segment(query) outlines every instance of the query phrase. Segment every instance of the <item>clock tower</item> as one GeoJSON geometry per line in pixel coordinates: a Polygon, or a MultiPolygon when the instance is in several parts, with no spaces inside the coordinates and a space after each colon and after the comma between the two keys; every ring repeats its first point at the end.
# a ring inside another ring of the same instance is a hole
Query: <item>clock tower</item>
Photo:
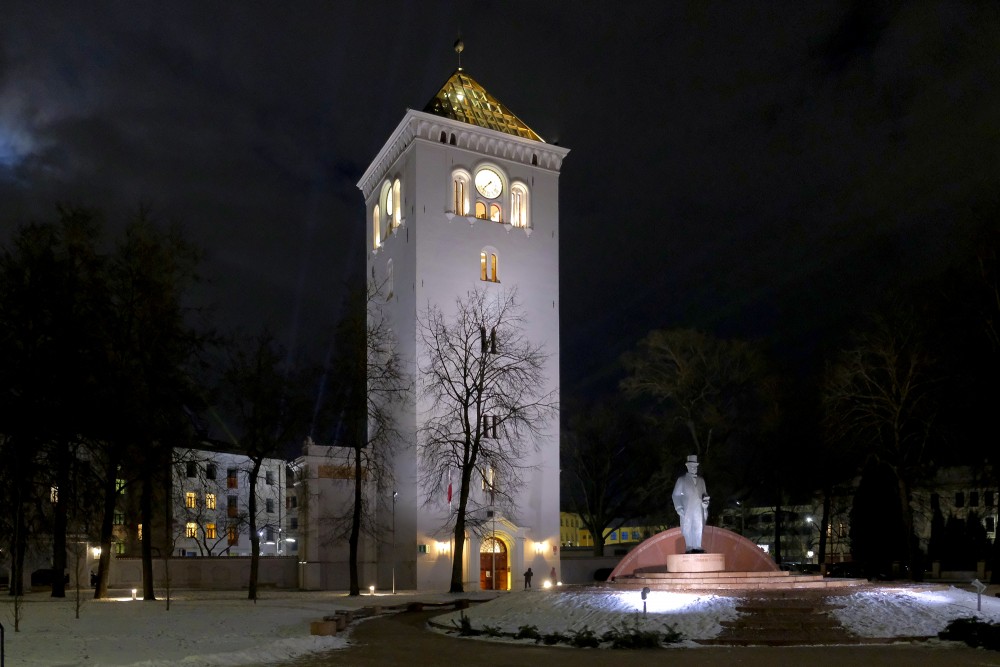
{"type": "MultiPolygon", "coordinates": [[[[489,294],[515,289],[525,319],[520,331],[526,340],[543,347],[545,355],[543,394],[551,394],[558,404],[559,366],[558,176],[568,150],[547,143],[460,67],[421,111],[409,109],[357,184],[365,197],[367,279],[381,288],[384,308],[403,366],[419,389],[419,372],[427,357],[419,333],[419,322],[429,307],[439,308],[447,321],[455,315],[456,301],[479,289],[489,294]]],[[[462,571],[465,590],[509,589],[529,566],[538,574],[536,584],[547,578],[552,568],[559,568],[559,416],[556,412],[525,451],[521,487],[507,491],[514,502],[501,511],[482,498],[463,543],[462,571]]],[[[402,436],[393,459],[394,485],[378,503],[383,532],[376,546],[378,588],[447,590],[456,551],[451,532],[455,526],[448,496],[436,497],[421,486],[420,431],[428,406],[418,391],[395,407],[396,424],[402,436]]],[[[474,482],[472,494],[487,495],[488,483],[474,482]]]]}

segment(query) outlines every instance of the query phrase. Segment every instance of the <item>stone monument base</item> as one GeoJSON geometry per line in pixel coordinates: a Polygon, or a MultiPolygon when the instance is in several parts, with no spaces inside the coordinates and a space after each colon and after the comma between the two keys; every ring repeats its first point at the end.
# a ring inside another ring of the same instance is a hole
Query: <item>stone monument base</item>
{"type": "Polygon", "coordinates": [[[666,563],[668,572],[716,572],[725,571],[725,555],[721,553],[693,553],[689,554],[675,554],[667,555],[667,561],[666,563]]]}

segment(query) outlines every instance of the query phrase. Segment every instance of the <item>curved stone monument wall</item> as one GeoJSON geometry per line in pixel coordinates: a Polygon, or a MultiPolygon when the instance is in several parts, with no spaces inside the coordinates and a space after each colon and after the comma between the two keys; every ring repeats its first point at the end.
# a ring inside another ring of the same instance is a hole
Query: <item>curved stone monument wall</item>
{"type": "MultiPolygon", "coordinates": [[[[771,572],[780,570],[770,556],[749,540],[729,530],[712,526],[705,526],[702,539],[703,550],[708,553],[720,553],[725,555],[726,571],[743,572],[771,572]]],[[[633,575],[637,572],[666,571],[667,555],[685,554],[685,546],[680,527],[675,527],[657,534],[645,540],[627,554],[612,572],[610,578],[633,575]]]]}

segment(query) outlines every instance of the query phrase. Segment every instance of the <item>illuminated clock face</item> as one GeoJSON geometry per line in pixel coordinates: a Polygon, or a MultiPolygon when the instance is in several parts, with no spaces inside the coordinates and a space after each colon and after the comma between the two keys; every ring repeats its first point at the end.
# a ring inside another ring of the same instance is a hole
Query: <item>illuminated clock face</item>
{"type": "Polygon", "coordinates": [[[481,195],[489,199],[493,199],[500,195],[502,191],[502,181],[500,175],[495,171],[485,167],[477,172],[475,178],[475,184],[477,189],[481,195]]]}

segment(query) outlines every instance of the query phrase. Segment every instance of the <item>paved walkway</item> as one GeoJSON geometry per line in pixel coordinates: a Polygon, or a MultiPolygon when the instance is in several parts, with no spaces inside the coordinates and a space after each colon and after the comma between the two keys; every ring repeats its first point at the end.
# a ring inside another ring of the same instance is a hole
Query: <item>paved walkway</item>
{"type": "Polygon", "coordinates": [[[768,647],[723,647],[681,648],[641,651],[620,651],[538,646],[464,639],[439,634],[426,629],[427,619],[442,613],[438,610],[433,612],[405,613],[380,617],[358,624],[351,633],[354,646],[345,650],[307,657],[278,667],[380,667],[400,665],[462,665],[487,664],[491,667],[522,667],[534,665],[549,667],[649,667],[654,664],[675,667],[725,666],[770,667],[776,665],[807,665],[814,667],[876,666],[912,667],[1000,666],[1000,652],[977,650],[954,644],[930,643],[877,646],[768,647]]]}

